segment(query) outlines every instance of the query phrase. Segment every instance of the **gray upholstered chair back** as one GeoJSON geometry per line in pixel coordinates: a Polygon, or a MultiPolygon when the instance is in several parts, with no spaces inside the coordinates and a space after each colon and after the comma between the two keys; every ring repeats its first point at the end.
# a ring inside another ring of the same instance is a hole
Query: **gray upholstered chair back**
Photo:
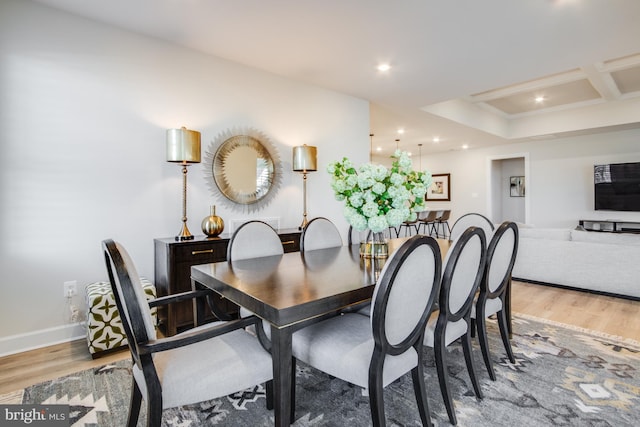
{"type": "Polygon", "coordinates": [[[329,220],[323,217],[318,217],[311,220],[302,232],[301,239],[300,250],[303,251],[329,248],[334,247],[338,247],[343,245],[342,239],[339,231],[335,225],[329,220]]]}
{"type": "Polygon", "coordinates": [[[458,239],[466,229],[472,226],[482,228],[485,234],[487,242],[491,239],[494,230],[494,226],[488,218],[478,213],[467,213],[456,220],[451,229],[450,240],[454,241],[458,239]]]}
{"type": "Polygon", "coordinates": [[[446,304],[449,312],[449,320],[457,320],[457,318],[464,317],[465,313],[470,310],[474,295],[480,283],[484,272],[486,247],[484,232],[481,228],[469,227],[458,240],[456,240],[448,252],[445,261],[443,284],[443,291],[447,295],[441,295],[440,302],[446,304]]]}
{"type": "Polygon", "coordinates": [[[437,296],[440,284],[441,266],[441,256],[439,248],[434,239],[424,236],[414,236],[391,255],[385,264],[375,288],[372,300],[372,309],[371,321],[374,337],[379,337],[391,346],[404,347],[408,341],[415,340],[416,334],[422,334],[427,320],[437,296]]]}
{"type": "Polygon", "coordinates": [[[490,293],[496,292],[505,281],[509,279],[515,260],[518,245],[517,226],[513,223],[504,223],[499,228],[494,237],[495,242],[491,244],[495,245],[489,259],[490,264],[487,267],[487,286],[490,293]]]}
{"type": "Polygon", "coordinates": [[[102,243],[109,278],[121,319],[134,361],[137,365],[141,366],[138,344],[157,339],[150,309],[137,272],[131,258],[123,246],[111,240],[106,240],[102,243]]]}
{"type": "Polygon", "coordinates": [[[227,260],[230,261],[284,254],[284,250],[279,236],[275,230],[267,223],[260,221],[250,221],[243,224],[235,231],[230,240],[227,252],[227,260]]]}

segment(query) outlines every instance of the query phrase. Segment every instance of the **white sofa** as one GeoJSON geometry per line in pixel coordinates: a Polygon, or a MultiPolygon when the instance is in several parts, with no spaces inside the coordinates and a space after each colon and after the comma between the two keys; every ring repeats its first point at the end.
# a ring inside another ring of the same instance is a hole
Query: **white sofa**
{"type": "Polygon", "coordinates": [[[558,229],[518,228],[520,234],[518,253],[512,276],[515,279],[565,286],[640,299],[640,234],[626,234],[558,229]]]}

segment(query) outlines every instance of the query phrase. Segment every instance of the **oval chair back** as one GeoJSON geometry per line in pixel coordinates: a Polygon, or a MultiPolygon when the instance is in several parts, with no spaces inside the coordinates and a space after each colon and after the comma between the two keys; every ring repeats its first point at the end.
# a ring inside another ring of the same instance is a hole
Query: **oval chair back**
{"type": "Polygon", "coordinates": [[[494,225],[488,218],[481,214],[477,213],[467,213],[457,219],[451,229],[450,236],[450,240],[454,241],[461,236],[464,231],[469,227],[474,226],[484,229],[487,245],[492,236],[494,231],[494,225]]]}
{"type": "Polygon", "coordinates": [[[467,368],[476,396],[482,399],[482,393],[476,376],[472,352],[470,316],[475,294],[480,285],[484,273],[486,258],[486,247],[484,231],[480,228],[469,226],[447,252],[443,268],[443,274],[439,299],[439,313],[435,322],[431,319],[428,324],[424,344],[434,348],[435,358],[439,384],[450,422],[455,425],[456,421],[454,405],[449,389],[445,347],[460,338],[462,343],[467,368]]]}
{"type": "Polygon", "coordinates": [[[486,318],[491,315],[497,314],[498,323],[503,344],[511,362],[515,364],[515,361],[509,339],[509,332],[508,327],[509,323],[506,297],[508,288],[511,284],[511,274],[517,257],[519,236],[517,224],[505,221],[499,226],[489,244],[487,252],[487,261],[485,272],[476,303],[472,310],[471,316],[478,332],[479,340],[486,368],[492,381],[496,379],[489,351],[486,324],[486,318]]]}
{"type": "Polygon", "coordinates": [[[233,234],[229,242],[227,250],[227,260],[229,261],[263,257],[268,256],[279,255],[284,253],[282,242],[277,232],[268,224],[262,221],[254,220],[242,224],[233,234]]]}
{"type": "Polygon", "coordinates": [[[338,247],[343,245],[342,239],[339,231],[335,225],[328,219],[323,217],[317,217],[308,222],[308,223],[302,232],[300,243],[300,251],[302,252],[310,250],[322,249],[334,247],[338,247]]]}
{"type": "Polygon", "coordinates": [[[107,270],[112,289],[125,334],[127,338],[134,363],[142,368],[138,346],[151,340],[155,340],[157,337],[149,305],[145,295],[133,262],[125,247],[109,239],[102,242],[107,270]]]}

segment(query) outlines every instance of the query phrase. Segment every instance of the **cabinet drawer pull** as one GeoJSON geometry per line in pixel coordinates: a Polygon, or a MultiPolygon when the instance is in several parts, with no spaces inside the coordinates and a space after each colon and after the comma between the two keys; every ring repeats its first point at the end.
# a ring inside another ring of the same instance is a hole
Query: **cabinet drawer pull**
{"type": "Polygon", "coordinates": [[[282,241],[283,246],[284,245],[291,244],[295,244],[295,240],[290,240],[288,241],[282,241]]]}
{"type": "Polygon", "coordinates": [[[192,251],[192,255],[195,255],[208,253],[212,253],[215,251],[212,249],[207,249],[209,250],[204,250],[192,251]]]}

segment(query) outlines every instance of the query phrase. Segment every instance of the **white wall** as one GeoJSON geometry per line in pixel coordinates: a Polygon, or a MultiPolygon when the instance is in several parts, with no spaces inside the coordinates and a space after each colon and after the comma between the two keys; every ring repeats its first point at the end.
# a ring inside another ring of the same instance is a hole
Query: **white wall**
{"type": "MultiPolygon", "coordinates": [[[[444,205],[452,209],[452,220],[468,212],[478,212],[486,215],[490,210],[488,204],[488,175],[492,159],[508,157],[510,153],[519,158],[525,152],[530,164],[525,199],[529,198],[530,210],[528,223],[537,227],[576,227],[580,219],[605,219],[612,218],[640,222],[640,212],[628,212],[595,211],[593,207],[593,166],[599,163],[640,162],[640,130],[635,129],[581,136],[568,137],[554,140],[524,142],[474,150],[450,152],[436,155],[423,156],[423,166],[434,173],[451,173],[452,202],[442,202],[437,206],[444,205]]],[[[436,209],[435,203],[429,203],[436,209]]]]}
{"type": "MultiPolygon", "coordinates": [[[[106,238],[118,239],[130,250],[141,274],[153,279],[153,238],[173,236],[179,232],[181,213],[181,168],[165,161],[165,133],[168,128],[184,126],[202,132],[203,153],[218,133],[236,126],[250,126],[266,134],[275,145],[284,164],[283,184],[274,203],[252,216],[218,206],[217,214],[226,220],[255,217],[279,217],[281,228],[296,228],[302,220],[302,176],[291,172],[291,147],[305,143],[318,146],[319,171],[308,175],[308,216],[327,216],[347,233],[341,204],[334,201],[325,167],[330,162],[346,155],[357,163],[368,161],[369,107],[366,101],[287,80],[273,75],[20,0],[3,0],[0,4],[0,178],[0,272],[0,354],[82,335],[82,328],[68,326],[63,295],[63,281],[77,280],[79,287],[107,277],[99,243],[106,238]]],[[[201,234],[199,226],[215,199],[208,188],[202,164],[189,167],[188,223],[193,234],[201,234]]],[[[84,305],[82,291],[75,304],[84,305]]]]}

